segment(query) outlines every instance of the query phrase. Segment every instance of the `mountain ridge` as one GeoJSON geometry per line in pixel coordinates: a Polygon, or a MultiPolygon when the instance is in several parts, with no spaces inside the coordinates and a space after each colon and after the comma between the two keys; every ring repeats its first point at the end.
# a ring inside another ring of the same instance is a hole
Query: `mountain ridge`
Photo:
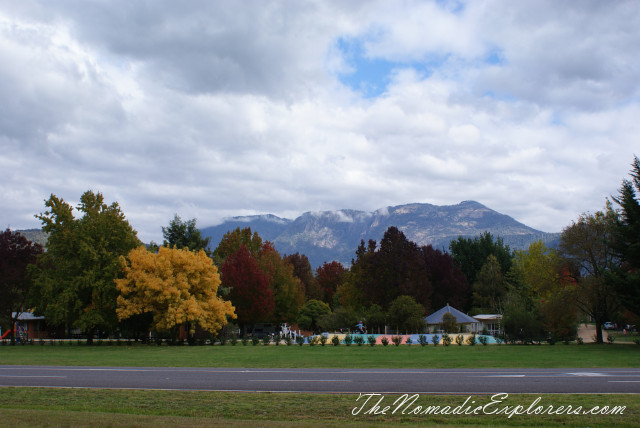
{"type": "Polygon", "coordinates": [[[424,203],[413,203],[386,207],[370,212],[348,209],[329,211],[308,211],[293,219],[288,219],[269,214],[226,218],[222,224],[201,229],[203,236],[211,237],[211,248],[216,248],[225,233],[238,227],[242,228],[249,227],[260,235],[263,240],[271,241],[281,254],[292,254],[298,252],[307,256],[314,269],[323,263],[335,260],[348,266],[360,241],[372,239],[379,241],[388,227],[394,226],[401,230],[411,240],[420,245],[430,245],[441,250],[448,250],[450,241],[460,236],[475,237],[486,231],[501,239],[513,249],[524,249],[532,242],[541,239],[549,246],[556,247],[559,234],[542,232],[525,225],[506,215],[493,210],[476,201],[463,201],[458,204],[441,206],[424,203]]]}

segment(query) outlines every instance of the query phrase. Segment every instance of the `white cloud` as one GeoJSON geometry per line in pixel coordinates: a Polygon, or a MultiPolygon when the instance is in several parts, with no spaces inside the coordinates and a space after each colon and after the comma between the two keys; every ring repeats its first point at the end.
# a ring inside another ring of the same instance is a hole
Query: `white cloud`
{"type": "Polygon", "coordinates": [[[3,173],[1,222],[14,228],[36,227],[33,215],[43,210],[43,200],[53,193],[73,202],[87,189],[102,191],[108,201],[117,200],[143,240],[161,241],[161,230],[177,212],[184,219],[196,217],[201,227],[218,222],[224,217],[270,213],[289,218],[303,212],[350,208],[367,211],[410,202],[454,204],[471,198],[541,230],[558,231],[582,212],[600,209],[626,176],[639,136],[640,88],[636,77],[640,74],[640,12],[634,2],[587,2],[489,1],[464,3],[407,1],[392,7],[388,2],[256,1],[248,5],[225,2],[153,2],[59,2],[25,1],[10,7],[0,5],[0,164],[3,173]],[[390,65],[381,96],[366,98],[340,82],[341,75],[362,63],[345,57],[337,45],[340,39],[360,41],[368,58],[386,61],[390,65]]]}

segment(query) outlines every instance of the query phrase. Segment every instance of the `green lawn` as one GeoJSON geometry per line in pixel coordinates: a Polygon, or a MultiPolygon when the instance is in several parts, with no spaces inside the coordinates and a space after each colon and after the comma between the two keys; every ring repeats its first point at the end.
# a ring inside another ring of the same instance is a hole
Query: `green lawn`
{"type": "MultiPolygon", "coordinates": [[[[325,394],[188,392],[174,391],[51,389],[45,388],[0,388],[0,426],[165,426],[337,426],[341,425],[360,426],[386,425],[421,426],[618,426],[633,427],[640,426],[640,403],[636,395],[615,395],[599,394],[577,395],[543,395],[537,405],[558,407],[570,405],[574,408],[581,405],[584,410],[597,406],[626,406],[622,415],[514,415],[511,419],[504,415],[441,415],[426,415],[401,414],[402,409],[395,414],[377,415],[352,414],[353,409],[359,407],[358,394],[325,394]]],[[[462,406],[469,395],[422,395],[413,406],[403,408],[409,412],[417,406],[462,406]]],[[[512,394],[496,407],[521,405],[526,409],[540,396],[531,394],[512,394]]],[[[490,402],[491,396],[475,395],[465,405],[481,406],[490,402]]],[[[385,396],[385,404],[391,405],[400,396],[385,396]]]]}
{"type": "Polygon", "coordinates": [[[174,347],[149,345],[127,346],[82,346],[74,345],[46,345],[0,346],[0,364],[110,366],[215,367],[280,368],[504,368],[556,368],[640,367],[640,346],[627,344],[543,345],[460,346],[454,345],[447,347],[431,345],[424,347],[418,345],[384,346],[307,346],[265,345],[188,346],[174,347]]]}
{"type": "Polygon", "coordinates": [[[635,343],[636,340],[640,340],[640,334],[637,332],[628,332],[625,334],[621,331],[609,330],[605,330],[603,333],[604,340],[607,340],[607,336],[612,336],[616,343],[635,343]]]}

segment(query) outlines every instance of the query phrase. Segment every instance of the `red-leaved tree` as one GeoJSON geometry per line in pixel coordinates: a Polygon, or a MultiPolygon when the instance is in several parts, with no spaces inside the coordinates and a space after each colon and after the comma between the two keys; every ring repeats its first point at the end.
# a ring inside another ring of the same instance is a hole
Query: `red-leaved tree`
{"type": "Polygon", "coordinates": [[[269,278],[261,270],[256,259],[252,257],[249,250],[242,244],[237,251],[227,257],[220,270],[221,274],[222,286],[230,288],[229,298],[236,310],[237,318],[244,335],[247,325],[267,321],[272,317],[274,309],[274,298],[273,293],[269,286],[269,278]]]}
{"type": "Polygon", "coordinates": [[[347,272],[341,263],[335,261],[330,262],[326,262],[321,266],[316,269],[316,279],[323,294],[323,300],[331,306],[333,307],[333,297],[339,285],[341,285],[347,272]]]}

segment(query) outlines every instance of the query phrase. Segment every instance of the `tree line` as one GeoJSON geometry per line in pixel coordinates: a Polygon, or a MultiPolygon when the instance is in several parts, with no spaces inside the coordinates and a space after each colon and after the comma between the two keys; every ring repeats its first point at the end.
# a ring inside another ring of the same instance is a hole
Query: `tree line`
{"type": "Polygon", "coordinates": [[[75,208],[53,194],[45,203],[45,211],[37,215],[48,238],[46,249],[7,229],[0,236],[0,320],[6,328],[15,322],[13,314],[28,309],[45,316],[48,325],[59,326],[67,331],[82,330],[90,342],[97,333],[138,335],[154,330],[176,338],[181,327],[191,336],[199,330],[217,335],[228,323],[235,323],[243,336],[254,323],[297,323],[301,329],[319,331],[353,328],[360,320],[367,324],[371,332],[390,326],[399,332],[424,332],[424,316],[448,304],[470,314],[502,313],[506,340],[525,342],[547,339],[560,340],[575,336],[578,322],[588,317],[596,323],[597,341],[602,342],[601,326],[606,320],[635,323],[640,312],[640,217],[640,161],[635,156],[629,179],[624,179],[617,195],[596,213],[583,214],[563,230],[557,250],[547,247],[539,240],[525,250],[515,251],[487,232],[477,237],[459,237],[451,242],[448,252],[413,243],[396,227],[390,227],[380,241],[361,241],[348,268],[331,261],[313,270],[305,254],[279,254],[275,247],[249,228],[228,231],[213,251],[208,238],[202,236],[194,220],[183,221],[177,214],[163,230],[164,243],[144,246],[116,203],[107,205],[102,194],[86,191],[75,208]]]}

